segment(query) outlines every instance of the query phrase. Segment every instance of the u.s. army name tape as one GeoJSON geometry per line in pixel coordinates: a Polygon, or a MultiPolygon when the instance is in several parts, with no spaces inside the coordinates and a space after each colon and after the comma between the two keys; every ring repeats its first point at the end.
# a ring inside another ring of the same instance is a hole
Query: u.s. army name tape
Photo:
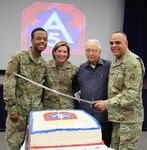
{"type": "Polygon", "coordinates": [[[79,101],[91,104],[94,104],[94,101],[90,101],[79,98],[74,97],[63,93],[52,89],[38,83],[33,81],[34,80],[31,80],[21,75],[14,72],[13,72],[15,75],[25,80],[34,84],[47,90],[55,93],[66,97],[69,98],[79,101]]]}

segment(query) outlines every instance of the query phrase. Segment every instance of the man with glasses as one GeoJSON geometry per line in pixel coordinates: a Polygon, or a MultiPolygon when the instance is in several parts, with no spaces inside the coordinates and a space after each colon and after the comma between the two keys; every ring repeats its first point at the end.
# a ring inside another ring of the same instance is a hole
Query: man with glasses
{"type": "MultiPolygon", "coordinates": [[[[111,62],[107,60],[105,60],[100,57],[101,53],[101,48],[100,43],[98,40],[94,39],[89,39],[86,43],[86,48],[85,46],[86,52],[86,54],[87,62],[84,63],[80,65],[78,74],[74,82],[74,91],[80,91],[77,93],[80,93],[80,98],[85,99],[90,101],[94,101],[100,99],[107,99],[107,90],[108,78],[109,70],[111,62]]],[[[91,105],[83,102],[79,102],[77,108],[85,111],[90,114],[97,119],[97,121],[101,124],[102,128],[102,138],[105,144],[109,147],[111,142],[111,136],[112,126],[111,122],[108,122],[107,113],[107,111],[102,112],[96,109],[91,105]]]]}

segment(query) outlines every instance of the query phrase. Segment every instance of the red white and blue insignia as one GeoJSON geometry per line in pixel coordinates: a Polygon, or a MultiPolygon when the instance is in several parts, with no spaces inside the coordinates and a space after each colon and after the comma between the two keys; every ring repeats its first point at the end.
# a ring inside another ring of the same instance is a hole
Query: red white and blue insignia
{"type": "Polygon", "coordinates": [[[64,112],[52,112],[44,114],[44,117],[45,121],[49,121],[60,120],[64,120],[77,119],[77,117],[74,113],[64,112]]]}

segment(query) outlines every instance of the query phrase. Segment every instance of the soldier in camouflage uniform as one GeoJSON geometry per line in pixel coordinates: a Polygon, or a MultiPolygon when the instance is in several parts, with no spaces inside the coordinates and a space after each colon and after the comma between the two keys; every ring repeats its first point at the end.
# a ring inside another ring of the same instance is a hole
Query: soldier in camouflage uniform
{"type": "MultiPolygon", "coordinates": [[[[45,75],[46,79],[46,86],[52,89],[56,90],[65,94],[72,95],[72,83],[73,79],[76,74],[78,70],[78,67],[72,63],[68,61],[68,59],[70,56],[70,49],[69,45],[65,42],[63,41],[59,41],[54,47],[52,51],[53,60],[47,62],[46,67],[46,71],[45,75]]],[[[53,92],[52,92],[45,90],[45,96],[43,99],[43,103],[44,109],[72,109],[74,108],[74,104],[73,100],[64,96],[62,96],[53,92]]]]}
{"type": "Polygon", "coordinates": [[[47,45],[48,40],[48,36],[46,31],[42,28],[37,28],[32,31],[31,37],[32,47],[30,48],[26,51],[17,52],[11,59],[8,64],[5,76],[4,83],[4,100],[6,104],[6,109],[8,113],[8,115],[6,121],[6,137],[8,148],[8,150],[20,150],[21,146],[23,143],[25,135],[26,128],[28,123],[29,112],[33,110],[36,110],[43,109],[42,106],[41,100],[42,92],[42,88],[41,88],[18,77],[13,74],[13,72],[17,73],[21,75],[38,83],[43,84],[44,79],[45,67],[45,61],[41,56],[41,52],[44,51],[47,45]]]}
{"type": "Polygon", "coordinates": [[[106,110],[107,108],[108,112],[108,116],[109,120],[113,122],[112,142],[111,145],[115,150],[137,150],[137,143],[140,137],[140,134],[142,130],[142,124],[144,117],[143,112],[144,112],[143,108],[142,99],[142,90],[143,78],[145,71],[144,65],[143,62],[140,57],[139,57],[133,53],[128,49],[128,43],[126,35],[122,32],[113,32],[110,42],[111,50],[113,54],[116,58],[112,64],[110,70],[109,76],[108,91],[108,100],[104,101],[97,101],[95,105],[95,107],[96,107],[102,111],[106,110]]]}

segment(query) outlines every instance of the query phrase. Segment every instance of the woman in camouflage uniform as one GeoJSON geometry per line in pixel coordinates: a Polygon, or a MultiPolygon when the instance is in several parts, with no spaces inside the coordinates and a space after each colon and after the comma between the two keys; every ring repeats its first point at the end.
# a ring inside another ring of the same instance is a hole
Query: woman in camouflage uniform
{"type": "MultiPolygon", "coordinates": [[[[52,51],[53,60],[50,60],[46,65],[46,71],[45,75],[46,79],[46,86],[57,91],[61,92],[65,94],[72,95],[72,83],[73,79],[76,74],[78,70],[78,67],[72,63],[68,61],[68,59],[70,56],[70,49],[69,44],[63,41],[59,41],[54,47],[52,51]]],[[[64,96],[62,96],[53,92],[52,92],[45,90],[45,96],[43,100],[43,103],[44,109],[72,109],[74,108],[74,104],[73,100],[64,96]]]]}

